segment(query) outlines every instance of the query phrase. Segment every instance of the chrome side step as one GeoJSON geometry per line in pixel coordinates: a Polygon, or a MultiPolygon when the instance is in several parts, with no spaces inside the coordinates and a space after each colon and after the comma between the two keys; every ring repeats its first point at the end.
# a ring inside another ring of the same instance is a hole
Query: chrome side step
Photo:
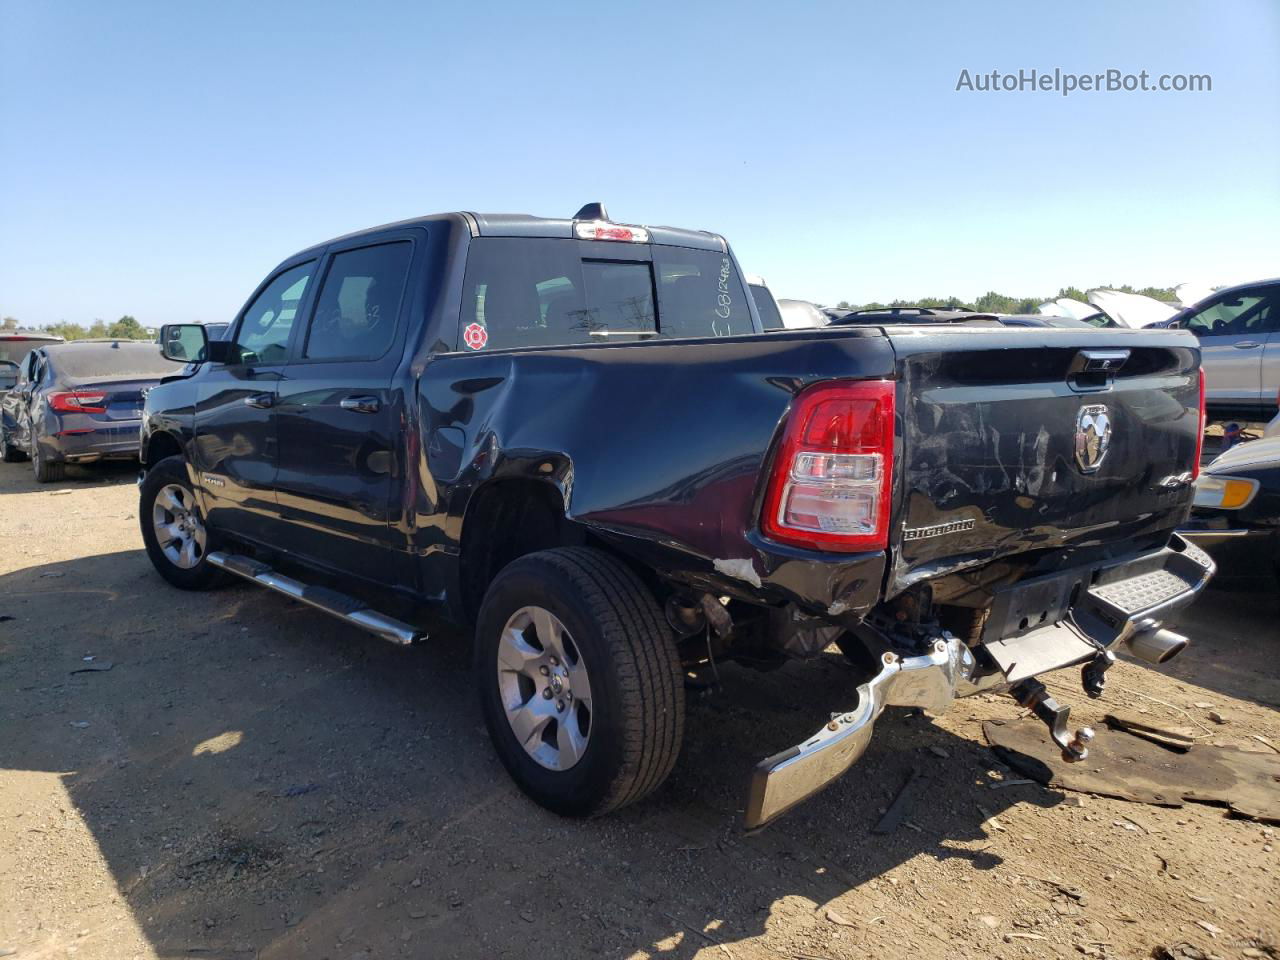
{"type": "Polygon", "coordinates": [[[207,559],[210,564],[304,603],[399,645],[408,645],[426,640],[428,635],[417,628],[372,609],[356,598],[327,588],[306,584],[278,573],[268,565],[241,555],[217,551],[208,554],[207,559]]]}

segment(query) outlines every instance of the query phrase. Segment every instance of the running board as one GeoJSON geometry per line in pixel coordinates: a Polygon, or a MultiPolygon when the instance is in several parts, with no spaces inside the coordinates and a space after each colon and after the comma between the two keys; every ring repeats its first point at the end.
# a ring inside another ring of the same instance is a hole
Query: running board
{"type": "Polygon", "coordinates": [[[398,645],[410,645],[427,639],[427,633],[368,607],[361,601],[348,595],[323,587],[306,584],[278,573],[269,565],[242,555],[216,551],[208,554],[207,559],[210,564],[309,605],[398,645]]]}

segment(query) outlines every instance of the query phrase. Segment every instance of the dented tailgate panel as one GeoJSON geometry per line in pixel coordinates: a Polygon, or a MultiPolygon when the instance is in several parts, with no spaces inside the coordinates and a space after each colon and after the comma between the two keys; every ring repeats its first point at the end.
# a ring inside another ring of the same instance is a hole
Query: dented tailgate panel
{"type": "Polygon", "coordinates": [[[1173,529],[1186,516],[1192,497],[1190,474],[1199,426],[1197,369],[1200,361],[1194,338],[1182,331],[978,330],[969,327],[890,332],[901,380],[899,402],[902,449],[888,595],[894,595],[918,581],[1019,554],[1034,562],[1034,552],[1055,549],[1054,564],[1070,563],[1072,549],[1120,547],[1173,529]]]}

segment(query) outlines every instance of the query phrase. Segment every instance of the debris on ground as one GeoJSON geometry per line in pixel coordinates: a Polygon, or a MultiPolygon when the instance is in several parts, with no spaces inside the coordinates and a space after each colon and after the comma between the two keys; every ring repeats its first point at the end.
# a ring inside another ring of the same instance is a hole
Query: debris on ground
{"type": "Polygon", "coordinates": [[[82,666],[68,672],[72,675],[83,673],[105,672],[111,670],[114,665],[111,661],[96,661],[87,662],[82,666]]]}
{"type": "Polygon", "coordinates": [[[1234,814],[1265,822],[1280,822],[1280,757],[1270,754],[1202,743],[1186,753],[1175,752],[1153,742],[1117,731],[1092,741],[1088,764],[1065,764],[1058,748],[1048,740],[1044,726],[1033,718],[1012,722],[988,721],[982,725],[987,739],[1004,762],[1044,785],[1168,807],[1178,807],[1191,802],[1227,805],[1234,814]]]}
{"type": "Polygon", "coordinates": [[[919,778],[920,773],[918,769],[912,768],[905,781],[892,802],[878,823],[873,827],[871,833],[879,835],[886,835],[894,832],[903,821],[909,812],[912,803],[913,785],[919,778]]]}
{"type": "Polygon", "coordinates": [[[825,916],[828,921],[840,926],[852,927],[857,926],[855,922],[847,918],[832,908],[828,907],[825,912],[825,916]]]}
{"type": "Polygon", "coordinates": [[[1103,720],[1111,729],[1120,730],[1167,747],[1184,752],[1191,749],[1195,742],[1193,731],[1191,727],[1159,725],[1127,713],[1107,713],[1103,720]]]}

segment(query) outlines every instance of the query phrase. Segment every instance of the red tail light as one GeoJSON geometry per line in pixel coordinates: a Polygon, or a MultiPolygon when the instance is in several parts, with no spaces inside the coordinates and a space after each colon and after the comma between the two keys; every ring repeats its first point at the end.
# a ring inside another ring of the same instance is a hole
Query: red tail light
{"type": "Polygon", "coordinates": [[[762,533],[775,541],[820,550],[846,552],[881,550],[887,548],[894,435],[894,382],[878,381],[838,381],[816,385],[797,394],[786,422],[766,494],[762,522],[762,533]]]}
{"type": "Polygon", "coordinates": [[[1196,440],[1194,461],[1192,469],[1192,479],[1195,480],[1200,474],[1200,466],[1203,450],[1204,436],[1207,425],[1206,390],[1205,376],[1203,368],[1198,371],[1199,417],[1199,430],[1196,440]]]}
{"type": "Polygon", "coordinates": [[[81,391],[78,392],[56,392],[49,395],[48,399],[50,407],[55,411],[67,413],[105,413],[107,408],[103,405],[106,394],[81,391]]]}

